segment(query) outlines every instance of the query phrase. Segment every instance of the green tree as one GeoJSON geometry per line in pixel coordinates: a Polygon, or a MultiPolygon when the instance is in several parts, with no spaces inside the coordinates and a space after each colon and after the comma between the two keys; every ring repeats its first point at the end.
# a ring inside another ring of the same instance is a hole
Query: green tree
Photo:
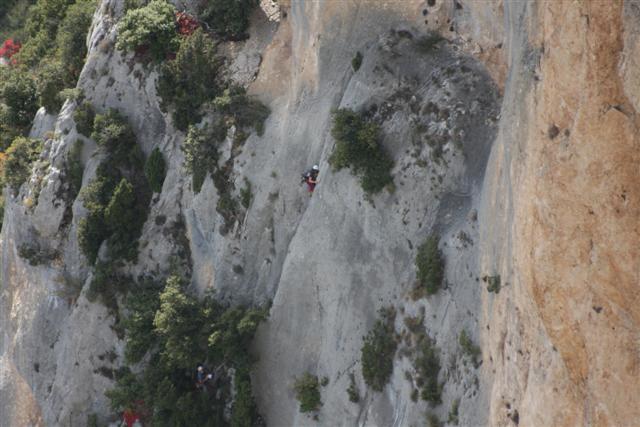
{"type": "Polygon", "coordinates": [[[380,128],[377,124],[368,121],[360,114],[348,109],[339,109],[333,113],[333,122],[332,135],[336,141],[335,149],[329,160],[334,169],[338,170],[348,166],[354,175],[359,176],[361,185],[366,194],[373,194],[379,192],[386,186],[392,183],[393,179],[390,174],[394,162],[381,144],[380,128]]]}
{"type": "Polygon", "coordinates": [[[121,258],[129,260],[134,260],[137,255],[137,240],[140,234],[142,222],[137,207],[136,198],[133,185],[123,178],[113,191],[113,194],[105,210],[105,222],[110,232],[109,243],[109,254],[113,259],[117,259],[121,258]]]}
{"type": "Polygon", "coordinates": [[[43,61],[37,71],[36,75],[37,89],[40,105],[44,106],[48,114],[57,113],[62,105],[62,101],[58,95],[65,88],[64,73],[64,69],[61,62],[53,60],[51,61],[43,61]]]}
{"type": "Polygon", "coordinates": [[[381,392],[393,373],[393,361],[397,347],[394,335],[394,326],[395,312],[391,309],[380,311],[380,317],[376,322],[374,326],[364,338],[364,342],[361,351],[362,374],[366,384],[376,391],[381,392]]]}
{"type": "Polygon", "coordinates": [[[95,116],[94,123],[94,128],[91,137],[99,146],[105,147],[108,153],[112,155],[117,164],[125,161],[132,147],[136,145],[136,138],[126,118],[120,114],[117,110],[111,109],[104,114],[99,114],[95,116]]]}
{"type": "Polygon", "coordinates": [[[95,179],[89,183],[86,187],[81,190],[80,195],[84,205],[88,212],[87,216],[79,221],[78,228],[78,240],[80,248],[90,264],[94,264],[100,247],[103,241],[109,237],[110,231],[106,224],[104,216],[106,207],[111,199],[116,184],[120,179],[118,171],[102,163],[98,168],[95,179]]]}
{"type": "Polygon", "coordinates": [[[16,137],[6,152],[6,157],[4,163],[4,168],[3,177],[4,183],[8,184],[13,190],[17,192],[22,184],[28,179],[31,174],[32,165],[38,158],[42,150],[42,142],[38,140],[30,139],[22,137],[16,137]]]}
{"type": "Polygon", "coordinates": [[[108,235],[108,230],[104,223],[103,209],[99,211],[90,211],[86,217],[80,219],[78,223],[78,244],[83,253],[91,265],[95,263],[100,247],[102,243],[108,235]]]}
{"type": "Polygon", "coordinates": [[[87,102],[82,102],[76,109],[73,116],[76,126],[77,131],[81,134],[87,136],[91,135],[94,127],[95,113],[91,103],[87,102]]]}
{"type": "Polygon", "coordinates": [[[181,148],[184,154],[184,165],[186,172],[192,174],[192,188],[195,193],[199,192],[208,172],[212,174],[216,171],[219,155],[217,146],[226,137],[226,129],[222,123],[218,123],[212,127],[203,129],[199,129],[194,126],[190,126],[187,136],[181,148]]]}
{"type": "Polygon", "coordinates": [[[11,121],[9,114],[9,110],[6,105],[0,104],[0,152],[6,151],[16,137],[21,136],[22,134],[21,130],[15,127],[11,121]]]}
{"type": "Polygon", "coordinates": [[[296,393],[296,397],[300,404],[300,412],[311,412],[319,409],[322,404],[320,394],[318,377],[307,372],[305,372],[302,376],[296,379],[294,385],[294,390],[296,393]]]}
{"type": "Polygon", "coordinates": [[[166,58],[167,54],[176,50],[178,43],[175,16],[175,7],[164,0],[153,0],[145,6],[137,9],[129,10],[118,25],[118,33],[117,48],[124,51],[129,51],[141,48],[148,48],[151,55],[155,60],[160,61],[166,58]]]}
{"type": "Polygon", "coordinates": [[[69,176],[69,181],[73,198],[78,195],[82,185],[82,180],[84,172],[84,168],[81,157],[84,144],[81,139],[76,139],[67,154],[66,165],[66,170],[69,176]]]}
{"type": "Polygon", "coordinates": [[[115,234],[126,235],[131,232],[132,224],[136,224],[135,199],[133,186],[127,180],[123,178],[116,187],[105,211],[105,220],[107,225],[115,234]]]}
{"type": "Polygon", "coordinates": [[[65,16],[58,29],[55,43],[57,47],[56,57],[64,66],[64,80],[66,87],[74,87],[84,64],[87,51],[86,42],[88,32],[96,5],[93,0],[78,0],[68,8],[65,16]]]}
{"type": "Polygon", "coordinates": [[[223,59],[218,55],[216,45],[201,28],[189,36],[181,39],[179,48],[175,59],[162,64],[158,81],[158,93],[162,99],[162,108],[166,110],[170,106],[174,107],[172,115],[175,126],[179,129],[185,131],[189,125],[199,122],[202,116],[199,108],[206,102],[212,100],[220,93],[221,89],[218,80],[219,70],[223,63],[223,59]]]}
{"type": "Polygon", "coordinates": [[[161,192],[166,173],[166,163],[160,150],[156,147],[150,154],[145,163],[144,171],[152,191],[159,193],[161,192]]]}
{"type": "Polygon", "coordinates": [[[24,42],[21,51],[16,55],[19,63],[29,67],[36,67],[44,57],[48,57],[53,50],[58,27],[63,20],[69,6],[75,0],[37,0],[37,2],[29,8],[25,27],[27,38],[24,42]]]}
{"type": "Polygon", "coordinates": [[[15,69],[2,76],[7,79],[1,84],[1,98],[8,108],[6,112],[6,119],[13,127],[22,128],[29,127],[38,108],[37,92],[35,80],[27,73],[20,72],[19,69],[15,69]]]}
{"type": "Polygon", "coordinates": [[[182,280],[176,276],[171,276],[167,281],[165,289],[160,295],[160,309],[155,313],[154,324],[156,333],[163,339],[164,345],[162,351],[162,357],[175,367],[189,369],[196,365],[201,355],[194,354],[193,350],[201,348],[198,344],[198,340],[202,326],[202,322],[198,317],[198,304],[193,297],[189,296],[182,291],[182,280]]]}
{"type": "Polygon", "coordinates": [[[250,14],[259,4],[259,0],[208,0],[201,14],[202,19],[206,22],[213,31],[225,37],[234,39],[243,38],[248,27],[250,14]]]}
{"type": "Polygon", "coordinates": [[[444,276],[444,259],[441,252],[438,247],[439,239],[437,235],[430,235],[427,239],[418,249],[415,262],[417,269],[417,278],[419,287],[425,290],[428,295],[436,293],[441,287],[444,276]]]}

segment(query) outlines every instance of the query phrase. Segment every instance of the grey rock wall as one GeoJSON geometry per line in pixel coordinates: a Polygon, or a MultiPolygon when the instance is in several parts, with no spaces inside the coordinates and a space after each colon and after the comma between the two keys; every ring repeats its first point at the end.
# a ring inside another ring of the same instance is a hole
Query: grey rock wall
{"type": "MultiPolygon", "coordinates": [[[[99,112],[115,107],[128,117],[146,154],[158,146],[167,159],[168,171],[161,195],[154,196],[142,236],[138,263],[126,267],[131,274],[166,273],[170,258],[178,254],[191,260],[194,292],[213,288],[223,300],[258,304],[273,301],[270,318],[260,329],[254,349],[260,359],[254,376],[258,403],[269,425],[305,425],[317,422],[299,413],[292,389],[293,378],[306,370],[329,378],[318,420],[321,425],[407,425],[423,423],[427,404],[410,400],[412,387],[404,372],[412,370],[409,358],[397,355],[392,380],[382,393],[367,392],[360,373],[359,355],[363,336],[373,324],[378,308],[391,305],[397,309],[396,330],[405,330],[403,317],[424,314],[424,326],[439,348],[444,402],[433,411],[444,420],[454,399],[460,399],[461,425],[482,424],[488,419],[488,384],[485,376],[462,358],[456,337],[464,327],[478,343],[482,283],[480,278],[477,210],[487,161],[497,129],[500,95],[488,69],[469,53],[469,38],[450,36],[431,49],[422,48],[427,29],[438,29],[451,18],[488,46],[501,37],[499,15],[491,8],[476,22],[473,10],[414,1],[401,4],[294,1],[282,4],[280,23],[256,12],[249,41],[226,45],[231,79],[249,85],[250,91],[272,109],[262,138],[252,133],[234,160],[233,179],[239,189],[246,178],[252,183],[254,198],[245,215],[223,236],[216,206],[218,195],[209,176],[198,194],[193,194],[180,147],[185,135],[173,127],[168,115],[161,111],[155,89],[156,72],[115,50],[115,23],[122,12],[121,1],[104,0],[97,10],[88,40],[89,55],[78,84],[99,112]],[[366,199],[356,179],[346,170],[333,172],[327,162],[333,148],[330,113],[336,107],[368,109],[383,128],[384,144],[394,158],[394,189],[366,199]],[[415,278],[414,259],[418,245],[433,231],[441,235],[441,247],[446,256],[446,288],[431,298],[414,301],[409,297],[415,278]],[[299,183],[300,172],[316,162],[321,166],[320,184],[311,198],[299,183]],[[349,403],[346,392],[350,372],[355,373],[362,399],[359,404],[349,403]],[[362,68],[354,74],[350,61],[358,50],[364,55],[362,68]],[[425,25],[424,10],[434,19],[425,25]]],[[[32,133],[37,137],[54,130],[42,158],[46,162],[16,196],[8,195],[2,237],[2,297],[0,301],[0,352],[4,380],[0,381],[0,426],[22,425],[15,409],[31,403],[42,425],[82,425],[93,411],[105,421],[110,411],[104,393],[112,384],[108,373],[122,361],[123,343],[111,328],[114,320],[102,305],[89,303],[83,295],[72,299],[69,287],[87,286],[92,273],[80,253],[75,236],[78,219],[86,213],[80,202],[61,198],[63,158],[76,137],[85,139],[83,184],[90,182],[100,161],[93,142],[77,135],[72,118],[75,102],[67,102],[57,118],[38,113],[32,133]],[[58,251],[58,257],[35,267],[17,254],[21,244],[35,242],[58,251]]]]}

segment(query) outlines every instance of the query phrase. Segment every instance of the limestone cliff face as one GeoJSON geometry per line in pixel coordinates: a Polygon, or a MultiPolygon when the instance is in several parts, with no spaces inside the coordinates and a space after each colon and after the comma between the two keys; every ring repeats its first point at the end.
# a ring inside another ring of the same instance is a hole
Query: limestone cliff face
{"type": "MultiPolygon", "coordinates": [[[[511,76],[506,88],[501,134],[493,154],[495,166],[488,169],[495,196],[487,197],[486,216],[497,210],[503,212],[506,239],[494,247],[499,257],[494,263],[509,279],[510,286],[493,301],[485,300],[488,349],[493,362],[492,422],[506,425],[507,403],[519,411],[520,420],[526,425],[632,425],[638,418],[637,396],[640,384],[632,379],[638,374],[638,287],[640,283],[639,204],[637,183],[640,176],[636,103],[636,86],[633,53],[637,46],[638,5],[634,2],[552,2],[513,7],[512,18],[526,29],[525,52],[510,63],[511,76]],[[508,92],[517,92],[520,105],[505,116],[508,92]],[[535,57],[535,63],[522,63],[528,57],[535,57]]],[[[489,232],[485,239],[496,242],[489,232]]]]}
{"type": "MultiPolygon", "coordinates": [[[[165,273],[171,257],[179,252],[192,260],[194,291],[215,288],[222,299],[237,302],[273,302],[269,320],[260,328],[254,349],[260,358],[254,376],[256,398],[268,425],[420,425],[428,409],[444,421],[455,399],[460,401],[460,425],[632,425],[640,416],[638,405],[640,245],[640,155],[637,129],[640,35],[640,6],[637,2],[483,1],[460,0],[394,1],[279,1],[279,9],[255,12],[249,41],[225,45],[231,78],[246,86],[272,109],[262,137],[252,134],[234,160],[233,176],[239,188],[247,177],[255,194],[247,213],[223,236],[216,206],[218,195],[211,178],[193,195],[180,148],[185,137],[160,110],[155,88],[156,73],[115,50],[115,24],[122,13],[122,1],[102,0],[88,38],[89,55],[78,84],[98,110],[117,108],[129,118],[145,153],[159,146],[170,166],[161,195],[154,198],[141,241],[139,262],[128,267],[130,273],[165,273]],[[396,355],[393,378],[381,394],[366,390],[359,370],[362,339],[384,305],[397,308],[396,331],[404,333],[404,317],[424,314],[424,327],[436,343],[442,365],[443,403],[435,408],[412,400],[411,360],[403,354],[396,355]],[[369,110],[382,127],[385,146],[393,156],[395,190],[366,199],[357,180],[347,171],[333,172],[327,162],[333,148],[330,111],[338,107],[369,110]],[[446,258],[446,287],[433,297],[411,300],[417,246],[434,231],[446,258]],[[306,371],[328,377],[317,421],[299,412],[292,388],[294,377],[306,371]],[[476,369],[462,357],[457,339],[463,328],[482,348],[482,365],[476,369]],[[321,166],[320,184],[311,199],[298,184],[299,173],[314,162],[321,166]],[[362,399],[357,405],[348,401],[349,373],[354,373],[362,399]],[[489,293],[481,277],[501,276],[501,292],[489,293]],[[431,49],[423,41],[434,31],[446,38],[431,49]],[[357,51],[363,53],[362,67],[355,73],[350,63],[357,51]]],[[[110,327],[114,320],[103,306],[66,297],[68,286],[86,286],[93,274],[78,250],[74,229],[85,212],[80,200],[65,200],[61,165],[76,134],[72,114],[77,105],[69,101],[57,117],[37,115],[32,136],[56,130],[43,155],[50,166],[37,168],[16,197],[8,194],[2,236],[2,296],[0,300],[0,426],[85,424],[89,412],[111,419],[105,392],[113,383],[104,373],[120,364],[124,344],[110,327]],[[18,255],[21,245],[34,242],[59,254],[54,260],[34,267],[18,255]]],[[[100,160],[92,141],[86,140],[84,184],[91,180],[100,160]]],[[[229,142],[223,160],[232,154],[229,142]]]]}

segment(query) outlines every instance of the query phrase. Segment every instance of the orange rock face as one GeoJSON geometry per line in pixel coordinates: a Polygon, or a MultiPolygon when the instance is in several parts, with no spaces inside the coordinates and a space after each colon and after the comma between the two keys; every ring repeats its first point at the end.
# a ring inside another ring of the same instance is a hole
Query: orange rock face
{"type": "Polygon", "coordinates": [[[489,332],[492,356],[497,355],[501,337],[519,337],[524,351],[520,361],[513,350],[510,358],[497,361],[492,402],[492,419],[495,424],[507,424],[509,411],[502,408],[511,393],[519,403],[518,414],[521,425],[634,425],[640,418],[639,394],[640,325],[640,145],[637,113],[625,92],[620,69],[623,49],[623,1],[593,1],[581,2],[557,1],[540,2],[532,9],[536,22],[529,42],[541,52],[537,81],[526,98],[527,111],[521,119],[527,122],[519,155],[511,159],[510,174],[513,187],[513,215],[509,274],[513,287],[496,298],[491,325],[497,330],[489,332]],[[518,386],[512,387],[507,379],[511,373],[518,386]]]}

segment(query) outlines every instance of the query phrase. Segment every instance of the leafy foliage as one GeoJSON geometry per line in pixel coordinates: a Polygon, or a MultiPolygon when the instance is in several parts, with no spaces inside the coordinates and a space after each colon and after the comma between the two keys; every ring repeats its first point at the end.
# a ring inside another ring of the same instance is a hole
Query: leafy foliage
{"type": "Polygon", "coordinates": [[[250,205],[253,198],[251,182],[247,179],[245,177],[245,185],[244,187],[240,189],[240,195],[242,206],[246,209],[248,209],[250,205]]]}
{"type": "Polygon", "coordinates": [[[93,13],[96,6],[94,1],[90,0],[78,0],[67,9],[65,16],[58,29],[55,45],[57,46],[56,57],[64,67],[64,81],[65,87],[74,87],[82,69],[87,52],[86,41],[88,31],[91,24],[93,13]]]}
{"type": "Polygon", "coordinates": [[[201,29],[197,29],[192,35],[181,39],[175,60],[164,63],[161,69],[157,87],[158,93],[162,99],[162,107],[166,110],[170,104],[173,108],[172,116],[175,126],[182,131],[186,130],[190,124],[198,123],[202,116],[200,109],[204,103],[211,100],[220,93],[220,87],[217,76],[223,62],[222,58],[218,55],[216,45],[201,29]]]}
{"type": "Polygon", "coordinates": [[[352,373],[349,374],[350,382],[349,386],[347,389],[347,393],[349,397],[349,400],[354,403],[358,403],[360,401],[360,397],[358,389],[355,380],[355,375],[352,373]]]}
{"type": "Polygon", "coordinates": [[[430,235],[427,239],[418,249],[415,263],[417,268],[417,278],[419,289],[424,291],[429,295],[436,293],[441,287],[444,276],[444,260],[441,252],[438,247],[439,239],[437,235],[430,235]]]}
{"type": "Polygon", "coordinates": [[[162,154],[157,146],[151,153],[146,161],[144,171],[152,191],[157,193],[161,192],[166,173],[166,163],[162,154]]]}
{"type": "Polygon", "coordinates": [[[296,397],[300,404],[300,412],[309,412],[317,410],[322,405],[319,387],[318,377],[307,372],[305,372],[302,376],[296,379],[294,385],[294,389],[296,393],[296,397]]]}
{"type": "Polygon", "coordinates": [[[424,333],[419,336],[417,346],[418,354],[415,361],[415,368],[417,372],[417,382],[421,389],[421,399],[428,401],[433,405],[441,404],[441,396],[442,386],[438,382],[438,376],[440,369],[440,363],[434,341],[424,333]]]}
{"type": "Polygon", "coordinates": [[[5,82],[0,82],[1,88],[1,96],[2,100],[7,107],[5,119],[8,124],[19,129],[28,127],[31,123],[33,117],[38,108],[36,82],[29,74],[22,73],[17,69],[10,69],[3,77],[5,82]]]}
{"type": "Polygon", "coordinates": [[[393,161],[382,145],[379,126],[374,123],[368,121],[360,114],[348,109],[339,109],[333,113],[333,122],[332,135],[336,141],[335,149],[329,160],[330,164],[337,170],[349,167],[354,175],[359,176],[361,185],[366,194],[373,194],[379,192],[393,181],[390,172],[393,167],[393,161]]]}
{"type": "Polygon", "coordinates": [[[361,351],[362,373],[366,384],[376,391],[381,392],[389,380],[393,371],[393,361],[397,347],[394,335],[395,331],[394,327],[395,311],[392,309],[382,309],[380,312],[380,317],[376,322],[373,328],[364,338],[364,343],[361,351]]]}
{"type": "Polygon", "coordinates": [[[125,279],[118,274],[113,263],[100,261],[96,265],[93,275],[87,294],[87,299],[93,302],[99,299],[112,313],[117,314],[118,306],[117,298],[119,293],[123,292],[126,286],[125,279]]]}
{"type": "Polygon", "coordinates": [[[185,282],[177,276],[171,276],[167,280],[163,291],[158,295],[158,287],[151,279],[133,288],[126,300],[129,317],[123,321],[126,331],[127,347],[125,351],[129,362],[139,361],[146,353],[151,353],[151,360],[139,377],[125,370],[118,376],[116,388],[107,394],[115,411],[134,406],[136,401],[144,401],[153,418],[149,423],[162,426],[187,425],[198,425],[207,426],[224,425],[223,412],[231,399],[228,380],[222,377],[216,387],[220,394],[196,390],[191,374],[199,363],[205,362],[211,366],[221,365],[235,368],[235,395],[230,423],[235,426],[255,425],[258,417],[252,394],[249,372],[251,361],[248,348],[258,325],[267,316],[264,309],[225,308],[209,295],[199,302],[185,291],[185,282]]]}
{"type": "Polygon", "coordinates": [[[49,56],[47,53],[53,51],[55,39],[59,25],[63,20],[69,5],[73,3],[73,0],[38,0],[28,10],[25,28],[27,39],[17,57],[18,62],[29,67],[37,66],[40,61],[45,57],[49,56]]]}
{"type": "Polygon", "coordinates": [[[0,40],[4,40],[11,38],[19,42],[23,41],[26,37],[25,25],[28,9],[36,0],[5,0],[0,2],[0,40]]]}
{"type": "Polygon", "coordinates": [[[136,146],[136,138],[126,118],[121,115],[117,110],[110,109],[104,114],[95,115],[93,132],[91,134],[91,138],[100,146],[104,147],[110,155],[112,155],[118,163],[125,161],[129,154],[132,148],[136,146]]]}
{"type": "Polygon", "coordinates": [[[481,353],[481,350],[479,346],[475,345],[471,339],[466,332],[466,330],[462,330],[459,336],[459,343],[462,349],[464,354],[468,356],[471,360],[474,367],[478,367],[478,357],[481,353]]]}
{"type": "Polygon", "coordinates": [[[105,224],[110,232],[109,243],[109,254],[113,259],[117,259],[121,258],[129,260],[134,260],[137,255],[137,241],[140,234],[142,224],[140,220],[140,213],[137,209],[136,197],[134,193],[133,185],[125,179],[122,179],[116,187],[110,200],[105,210],[105,224]]]}
{"type": "Polygon", "coordinates": [[[190,127],[186,138],[182,146],[185,158],[184,163],[185,170],[192,175],[192,188],[195,193],[199,192],[206,177],[207,173],[213,174],[217,167],[219,157],[218,148],[219,143],[224,140],[226,133],[226,129],[223,123],[218,123],[211,127],[203,129],[199,129],[193,126],[190,127]]]}
{"type": "Polygon", "coordinates": [[[487,283],[487,288],[488,292],[490,292],[499,293],[501,288],[501,276],[499,275],[494,275],[490,276],[486,275],[487,276],[483,276],[482,280],[486,283],[487,283]]]}
{"type": "Polygon", "coordinates": [[[82,140],[77,139],[68,152],[66,162],[66,169],[69,177],[72,195],[74,199],[81,189],[84,170],[81,157],[82,154],[83,144],[82,140]]]}
{"type": "Polygon", "coordinates": [[[62,105],[62,101],[58,95],[65,87],[64,74],[64,69],[61,62],[56,61],[43,61],[36,74],[37,89],[40,105],[44,106],[48,114],[57,113],[62,105]]]}
{"type": "Polygon", "coordinates": [[[88,137],[92,134],[94,128],[95,112],[91,103],[87,102],[83,102],[75,109],[73,117],[76,124],[76,128],[79,133],[88,137]]]}
{"type": "Polygon", "coordinates": [[[23,138],[25,137],[17,137],[6,152],[6,157],[4,163],[4,174],[3,179],[5,183],[11,186],[14,191],[17,191],[22,184],[28,179],[31,173],[32,165],[38,158],[42,149],[42,142],[38,140],[23,138]]]}
{"type": "Polygon", "coordinates": [[[83,189],[80,194],[85,207],[88,211],[88,215],[80,220],[78,226],[78,240],[80,248],[91,265],[95,262],[100,247],[102,243],[109,235],[109,230],[105,222],[104,215],[105,209],[111,198],[116,184],[120,178],[119,171],[113,169],[102,163],[96,173],[96,178],[83,189]]]}
{"type": "Polygon", "coordinates": [[[165,0],[153,0],[146,5],[140,8],[129,10],[118,25],[118,38],[116,48],[125,51],[147,49],[154,60],[159,61],[165,59],[168,54],[175,51],[177,46],[177,31],[175,17],[175,8],[165,0]]]}
{"type": "Polygon", "coordinates": [[[232,39],[238,39],[246,37],[245,33],[248,27],[250,14],[259,3],[258,0],[207,0],[207,5],[201,13],[201,18],[207,23],[211,30],[222,36],[232,39]]]}
{"type": "Polygon", "coordinates": [[[254,127],[258,135],[262,136],[264,132],[264,122],[271,112],[266,106],[257,100],[251,98],[246,94],[246,90],[239,86],[233,86],[226,89],[217,97],[213,101],[213,105],[217,111],[225,115],[229,123],[233,123],[239,128],[254,127]]]}
{"type": "Polygon", "coordinates": [[[22,135],[22,131],[14,126],[10,121],[8,108],[4,105],[0,104],[0,151],[4,152],[11,144],[15,138],[22,135]]]}

